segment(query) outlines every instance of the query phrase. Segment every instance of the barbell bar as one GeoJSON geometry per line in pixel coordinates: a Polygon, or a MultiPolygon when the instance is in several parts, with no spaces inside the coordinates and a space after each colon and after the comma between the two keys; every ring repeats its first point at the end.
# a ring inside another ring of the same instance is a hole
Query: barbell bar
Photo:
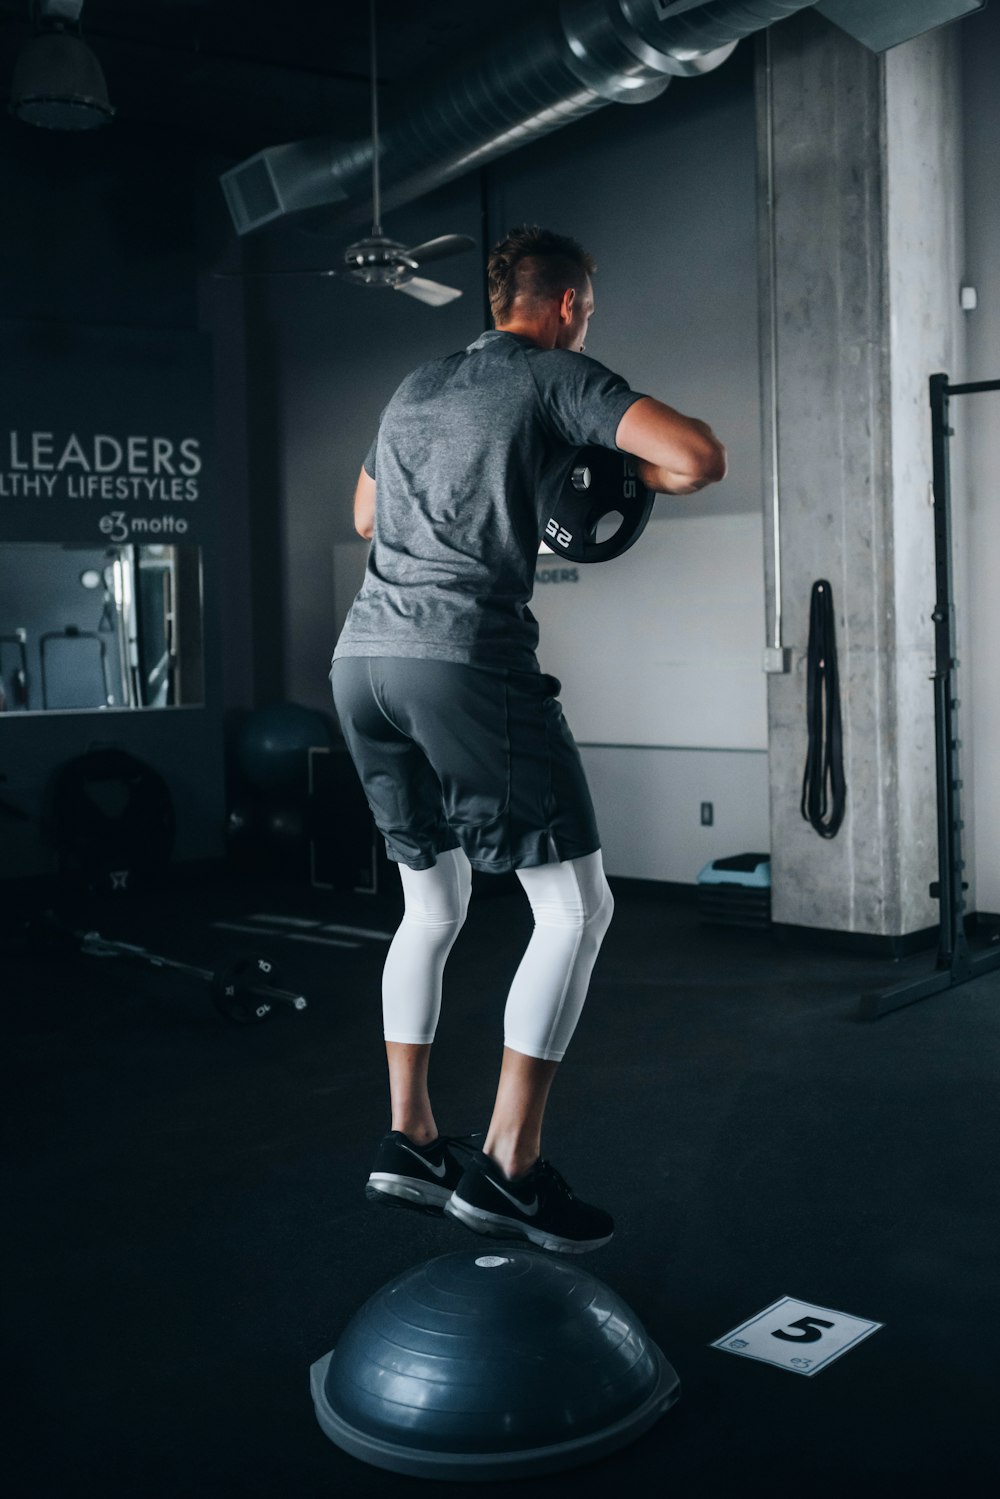
{"type": "Polygon", "coordinates": [[[259,1022],[270,1018],[276,1003],[300,1012],[308,1007],[304,996],[280,987],[277,972],[270,960],[259,955],[241,955],[214,970],[156,954],[139,945],[106,938],[96,931],[73,933],[83,954],[96,957],[125,957],[143,961],[154,967],[177,971],[208,983],[215,1006],[227,1019],[239,1023],[259,1022]]]}

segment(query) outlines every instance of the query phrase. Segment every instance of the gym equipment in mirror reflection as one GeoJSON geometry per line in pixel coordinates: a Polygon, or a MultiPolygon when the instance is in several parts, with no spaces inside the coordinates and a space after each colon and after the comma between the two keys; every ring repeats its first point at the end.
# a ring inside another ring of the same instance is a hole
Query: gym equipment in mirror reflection
{"type": "Polygon", "coordinates": [[[12,543],[0,548],[0,712],[90,711],[188,706],[204,703],[202,567],[200,547],[181,544],[130,544],[101,547],[47,543],[12,543]]]}

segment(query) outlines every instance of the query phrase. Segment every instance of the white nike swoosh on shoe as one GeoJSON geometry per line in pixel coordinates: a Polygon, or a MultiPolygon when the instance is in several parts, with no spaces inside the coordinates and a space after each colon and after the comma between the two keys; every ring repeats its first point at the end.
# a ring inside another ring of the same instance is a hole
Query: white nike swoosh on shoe
{"type": "Polygon", "coordinates": [[[439,1166],[435,1166],[415,1150],[401,1142],[396,1142],[399,1146],[413,1155],[429,1170],[436,1176],[440,1178],[444,1177],[447,1168],[447,1164],[444,1160],[439,1166]]]}
{"type": "Polygon", "coordinates": [[[487,1176],[486,1179],[504,1196],[519,1209],[529,1216],[537,1215],[539,1204],[537,1196],[530,1205],[524,1203],[505,1190],[492,1178],[487,1176]]]}

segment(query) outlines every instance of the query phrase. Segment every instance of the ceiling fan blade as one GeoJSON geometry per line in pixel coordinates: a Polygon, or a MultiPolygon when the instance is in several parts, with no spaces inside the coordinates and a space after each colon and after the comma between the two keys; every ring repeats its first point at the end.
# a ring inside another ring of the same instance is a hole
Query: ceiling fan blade
{"type": "Polygon", "coordinates": [[[403,293],[432,306],[441,306],[462,296],[462,291],[423,278],[413,277],[406,281],[395,285],[393,289],[403,293]]]}
{"type": "Polygon", "coordinates": [[[475,241],[467,235],[452,234],[438,237],[406,251],[408,256],[422,265],[428,262],[464,252],[475,247],[475,241]]]}

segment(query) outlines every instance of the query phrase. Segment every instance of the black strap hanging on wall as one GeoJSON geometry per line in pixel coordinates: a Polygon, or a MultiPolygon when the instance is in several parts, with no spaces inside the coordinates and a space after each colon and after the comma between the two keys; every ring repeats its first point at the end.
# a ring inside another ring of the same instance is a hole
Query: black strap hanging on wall
{"type": "Polygon", "coordinates": [[[843,819],[846,799],[833,598],[829,581],[820,580],[813,584],[811,599],[807,675],[808,752],[802,790],[801,813],[821,837],[832,838],[836,835],[843,819]]]}

